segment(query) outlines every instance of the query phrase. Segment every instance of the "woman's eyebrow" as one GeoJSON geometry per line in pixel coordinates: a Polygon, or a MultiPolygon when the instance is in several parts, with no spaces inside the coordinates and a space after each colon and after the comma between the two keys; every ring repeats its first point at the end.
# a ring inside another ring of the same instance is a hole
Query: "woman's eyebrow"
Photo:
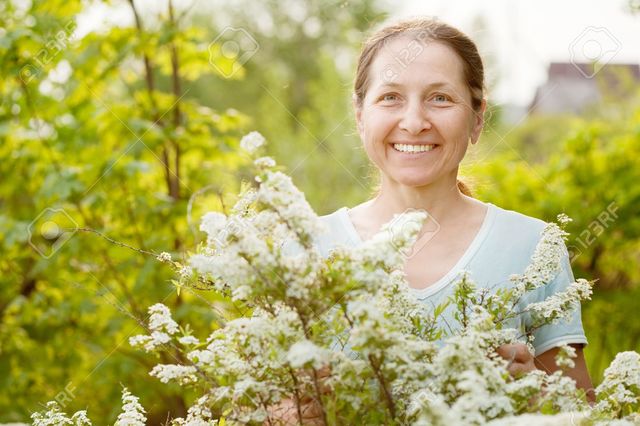
{"type": "MultiPolygon", "coordinates": [[[[402,84],[393,82],[387,82],[378,87],[381,89],[384,89],[389,88],[396,89],[396,88],[400,89],[406,87],[402,84]]],[[[425,87],[426,89],[437,88],[445,87],[448,88],[452,88],[452,87],[449,83],[445,82],[434,82],[429,84],[425,87]]]]}

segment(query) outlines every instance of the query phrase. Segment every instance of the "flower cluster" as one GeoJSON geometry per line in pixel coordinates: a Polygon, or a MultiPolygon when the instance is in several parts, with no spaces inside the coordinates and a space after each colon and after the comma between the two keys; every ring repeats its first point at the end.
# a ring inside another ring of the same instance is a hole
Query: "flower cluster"
{"type": "Polygon", "coordinates": [[[596,391],[600,397],[598,403],[594,410],[605,415],[613,413],[616,417],[629,416],[638,424],[640,421],[640,353],[628,351],[619,353],[611,364],[604,372],[604,380],[598,387],[596,391]]]}
{"type": "Polygon", "coordinates": [[[133,346],[143,347],[148,352],[153,351],[159,347],[170,342],[171,336],[177,333],[179,328],[177,323],[172,318],[169,308],[162,304],[158,303],[149,308],[150,319],[149,324],[150,335],[137,335],[130,338],[129,343],[133,346]]]}
{"type": "Polygon", "coordinates": [[[241,148],[248,152],[252,154],[252,153],[256,152],[259,148],[265,144],[265,140],[263,136],[259,133],[254,131],[243,137],[240,143],[241,148]]]}
{"type": "Polygon", "coordinates": [[[130,393],[125,387],[122,392],[122,413],[119,414],[116,421],[115,426],[144,426],[146,421],[145,412],[144,408],[141,405],[138,398],[130,393]]]}
{"type": "MultiPolygon", "coordinates": [[[[91,426],[92,422],[88,419],[86,410],[79,411],[75,413],[69,418],[62,410],[57,402],[52,401],[47,403],[47,411],[42,413],[37,412],[31,416],[34,426],[59,426],[63,425],[82,426],[91,426]]],[[[122,411],[118,416],[114,426],[144,426],[147,420],[145,414],[145,410],[139,402],[139,399],[124,388],[122,391],[122,411]]]]}
{"type": "MultiPolygon", "coordinates": [[[[167,307],[159,303],[149,308],[148,334],[131,337],[130,343],[148,352],[183,351],[176,364],[157,364],[149,373],[163,382],[189,387],[198,397],[183,418],[170,420],[173,425],[215,425],[278,424],[276,407],[284,400],[292,401],[297,413],[311,401],[318,413],[318,424],[427,425],[464,425],[567,424],[636,420],[640,395],[640,355],[634,352],[620,354],[608,370],[598,392],[599,403],[592,409],[572,380],[559,371],[549,375],[538,369],[515,378],[507,372],[508,362],[495,352],[501,345],[518,342],[519,330],[508,327],[515,315],[530,314],[534,328],[566,318],[591,294],[591,283],[581,279],[543,301],[527,304],[527,295],[545,287],[557,274],[566,255],[564,226],[569,218],[559,216],[559,224],[548,224],[525,273],[511,277],[512,288],[493,291],[476,286],[468,274],[461,274],[451,298],[443,305],[432,307],[418,301],[410,292],[402,266],[427,216],[417,210],[394,218],[382,231],[356,248],[338,246],[325,258],[317,251],[318,243],[326,229],[288,176],[275,170],[275,161],[265,156],[254,161],[258,171],[253,188],[244,189],[228,216],[214,211],[203,216],[200,228],[208,238],[185,266],[173,261],[181,286],[206,287],[246,309],[244,315],[219,323],[212,332],[197,338],[178,326],[167,307]],[[439,317],[446,308],[454,308],[459,331],[451,332],[439,317]]],[[[565,345],[557,356],[557,364],[566,369],[573,368],[574,349],[565,345]]],[[[240,142],[252,154],[265,142],[254,132],[240,142]]],[[[144,412],[128,394],[126,406],[132,407],[131,424],[141,420],[144,412]]]]}

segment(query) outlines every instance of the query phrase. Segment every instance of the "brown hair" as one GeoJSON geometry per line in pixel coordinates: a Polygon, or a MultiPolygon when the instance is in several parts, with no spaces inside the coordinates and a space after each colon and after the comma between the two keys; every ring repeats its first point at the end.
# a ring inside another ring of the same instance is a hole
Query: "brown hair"
{"type": "MultiPolygon", "coordinates": [[[[420,18],[402,21],[383,27],[370,36],[364,43],[357,65],[354,87],[355,102],[358,107],[362,106],[370,81],[369,70],[374,59],[381,50],[390,40],[399,36],[411,36],[420,41],[434,41],[442,43],[453,49],[461,60],[463,65],[464,78],[471,95],[471,105],[474,111],[479,112],[485,94],[484,75],[484,68],[482,60],[475,43],[467,36],[457,29],[434,18],[420,18]]],[[[459,179],[457,184],[459,191],[468,196],[472,196],[470,188],[459,179]]]]}

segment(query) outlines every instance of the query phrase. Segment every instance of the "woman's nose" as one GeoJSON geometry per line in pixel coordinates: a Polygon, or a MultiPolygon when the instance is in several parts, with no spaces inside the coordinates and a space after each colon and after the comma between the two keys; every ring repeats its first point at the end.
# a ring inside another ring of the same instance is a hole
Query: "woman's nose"
{"type": "Polygon", "coordinates": [[[417,104],[409,105],[404,111],[401,119],[399,123],[399,128],[413,135],[418,135],[423,131],[431,128],[431,123],[426,110],[423,105],[417,104]]]}

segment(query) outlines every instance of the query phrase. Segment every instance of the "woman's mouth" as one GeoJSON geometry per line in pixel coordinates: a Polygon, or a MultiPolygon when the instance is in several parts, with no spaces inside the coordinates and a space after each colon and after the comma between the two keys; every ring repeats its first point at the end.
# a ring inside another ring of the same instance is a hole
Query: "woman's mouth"
{"type": "Polygon", "coordinates": [[[405,153],[415,154],[427,152],[431,151],[439,146],[435,144],[391,144],[394,150],[405,153]]]}

